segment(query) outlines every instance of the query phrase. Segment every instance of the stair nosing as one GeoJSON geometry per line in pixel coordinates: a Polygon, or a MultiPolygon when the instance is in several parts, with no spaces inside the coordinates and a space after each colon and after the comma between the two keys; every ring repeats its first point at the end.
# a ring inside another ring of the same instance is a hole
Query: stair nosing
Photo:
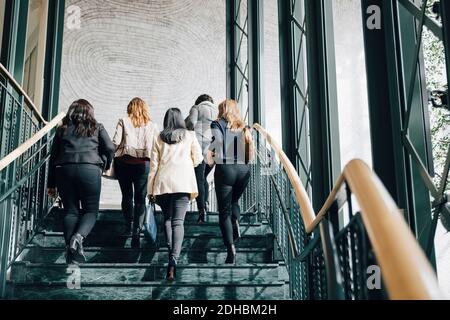
{"type": "MultiPolygon", "coordinates": [[[[173,287],[256,287],[260,286],[265,287],[278,287],[288,285],[289,281],[278,280],[265,282],[255,281],[239,281],[235,282],[231,281],[217,282],[205,283],[207,282],[189,282],[181,281],[169,282],[165,279],[160,281],[149,281],[145,282],[143,281],[131,282],[100,282],[96,281],[90,282],[81,282],[82,289],[88,287],[162,287],[166,288],[173,287]]],[[[41,281],[21,283],[12,281],[8,281],[7,283],[15,287],[63,287],[67,288],[67,282],[63,281],[41,281]]]]}
{"type": "MultiPolygon", "coordinates": [[[[84,263],[84,264],[75,265],[81,269],[102,269],[100,268],[109,269],[134,269],[151,268],[155,267],[160,268],[164,268],[168,265],[164,263],[93,263],[84,263]]],[[[194,264],[190,263],[188,264],[181,264],[177,267],[180,269],[231,269],[229,270],[238,269],[265,268],[276,268],[284,265],[283,264],[277,263],[269,263],[247,264],[230,265],[222,264],[224,265],[204,264],[194,264]]],[[[71,266],[64,263],[34,263],[25,261],[11,263],[15,266],[23,265],[28,268],[45,268],[43,267],[52,268],[70,268],[71,266]]]]}
{"type": "MultiPolygon", "coordinates": [[[[115,251],[138,252],[144,252],[167,253],[169,248],[163,247],[159,248],[156,250],[149,248],[137,249],[125,247],[85,247],[84,250],[85,252],[106,251],[115,251]]],[[[266,253],[272,249],[270,248],[244,248],[236,247],[237,253],[241,252],[242,253],[266,253]]],[[[48,247],[31,244],[24,248],[27,249],[38,249],[46,251],[64,251],[67,249],[64,247],[48,247]]],[[[204,252],[213,253],[226,253],[226,250],[221,248],[208,248],[204,249],[190,248],[185,250],[189,252],[197,251],[204,252]]]]}

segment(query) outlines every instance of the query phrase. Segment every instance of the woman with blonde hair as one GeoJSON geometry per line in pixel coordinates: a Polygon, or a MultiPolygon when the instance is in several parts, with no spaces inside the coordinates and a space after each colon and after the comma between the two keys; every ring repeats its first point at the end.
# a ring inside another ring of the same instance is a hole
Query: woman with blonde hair
{"type": "Polygon", "coordinates": [[[150,158],[154,141],[159,132],[157,125],[151,120],[147,103],[140,98],[134,98],[129,104],[127,110],[128,117],[119,120],[113,142],[117,148],[116,150],[114,164],[115,174],[119,182],[122,194],[122,210],[126,225],[125,231],[123,235],[127,237],[132,236],[132,247],[136,248],[140,248],[140,235],[144,221],[148,178],[150,171],[150,158]]]}
{"type": "Polygon", "coordinates": [[[249,163],[252,159],[254,152],[254,145],[252,135],[250,130],[245,124],[242,118],[237,102],[233,100],[226,100],[219,105],[219,119],[213,122],[211,126],[213,139],[208,155],[208,164],[211,166],[216,166],[215,173],[215,187],[219,210],[220,226],[225,244],[228,253],[226,261],[227,265],[236,263],[236,254],[235,241],[240,238],[240,231],[239,226],[240,212],[239,201],[248,185],[251,176],[249,163]]]}

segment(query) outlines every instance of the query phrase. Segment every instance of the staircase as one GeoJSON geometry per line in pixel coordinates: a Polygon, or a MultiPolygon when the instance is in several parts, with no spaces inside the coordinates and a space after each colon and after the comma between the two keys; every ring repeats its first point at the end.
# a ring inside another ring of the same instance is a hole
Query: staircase
{"type": "MultiPolygon", "coordinates": [[[[11,273],[7,291],[7,299],[30,300],[54,299],[71,300],[245,300],[289,299],[289,277],[285,263],[273,257],[280,256],[274,244],[274,237],[268,224],[256,222],[254,215],[243,216],[241,224],[242,237],[237,246],[238,252],[236,265],[225,265],[226,251],[224,247],[218,223],[218,214],[209,214],[208,223],[201,225],[197,224],[198,213],[192,212],[187,213],[185,226],[186,234],[177,272],[177,282],[169,283],[165,280],[168,252],[164,244],[164,236],[160,227],[157,246],[148,244],[142,235],[142,249],[134,249],[130,247],[131,239],[119,236],[123,229],[122,214],[118,211],[102,211],[95,229],[85,242],[87,263],[77,267],[65,265],[65,254],[62,230],[62,213],[58,210],[54,210],[44,223],[42,227],[11,268],[11,273]],[[79,275],[81,279],[77,290],[79,275]]],[[[161,214],[157,214],[158,226],[162,227],[161,214]]]]}

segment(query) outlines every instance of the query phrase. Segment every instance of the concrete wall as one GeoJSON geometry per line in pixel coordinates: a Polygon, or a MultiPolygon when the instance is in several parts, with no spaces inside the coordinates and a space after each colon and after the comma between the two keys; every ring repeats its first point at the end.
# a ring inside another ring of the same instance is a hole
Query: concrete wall
{"type": "MultiPolygon", "coordinates": [[[[179,107],[186,115],[197,96],[203,93],[210,93],[217,101],[224,100],[226,93],[226,17],[224,0],[68,0],[67,7],[78,6],[81,14],[79,28],[75,27],[73,11],[68,9],[64,39],[61,92],[60,98],[61,108],[66,109],[74,99],[86,98],[95,106],[97,117],[112,135],[118,119],[126,115],[126,107],[130,99],[136,96],[142,97],[149,103],[152,116],[161,127],[164,113],[170,107],[179,107]]],[[[120,191],[117,183],[105,181],[102,196],[102,203],[120,204],[120,191]]]]}

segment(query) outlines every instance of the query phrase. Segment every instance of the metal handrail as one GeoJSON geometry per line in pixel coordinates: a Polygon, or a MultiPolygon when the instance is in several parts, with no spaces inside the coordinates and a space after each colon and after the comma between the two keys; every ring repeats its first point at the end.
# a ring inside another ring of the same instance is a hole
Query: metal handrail
{"type": "Polygon", "coordinates": [[[41,139],[47,134],[53,130],[62,121],[65,116],[65,113],[61,113],[57,116],[49,123],[32,137],[16,149],[1,160],[0,161],[0,172],[3,170],[25,153],[30,149],[41,139]]]}
{"type": "Polygon", "coordinates": [[[289,179],[295,194],[300,210],[301,218],[308,234],[312,234],[330,211],[343,185],[347,183],[361,207],[361,213],[364,225],[382,271],[388,293],[391,299],[415,299],[419,300],[440,299],[444,297],[439,287],[436,275],[420,246],[406,223],[394,201],[380,180],[362,160],[353,160],[346,166],[335,187],[316,217],[306,191],[296,170],[282,149],[272,138],[265,129],[256,123],[253,128],[263,136],[277,155],[289,179]]]}
{"type": "Polygon", "coordinates": [[[4,65],[0,63],[0,73],[7,78],[7,79],[12,85],[24,98],[26,103],[31,109],[31,110],[35,115],[38,120],[44,124],[48,123],[43,117],[33,102],[21,86],[14,78],[5,67],[4,65]]]}

